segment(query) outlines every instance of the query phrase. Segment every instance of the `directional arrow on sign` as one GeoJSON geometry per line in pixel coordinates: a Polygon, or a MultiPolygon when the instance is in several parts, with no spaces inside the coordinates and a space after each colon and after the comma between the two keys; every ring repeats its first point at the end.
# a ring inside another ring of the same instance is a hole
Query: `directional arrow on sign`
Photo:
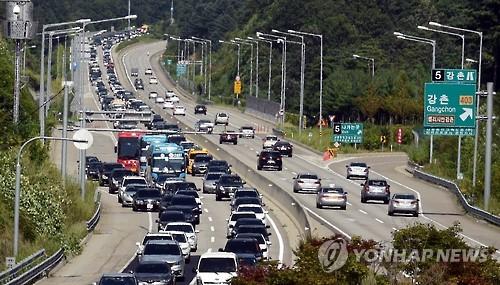
{"type": "Polygon", "coordinates": [[[362,135],[363,131],[362,133],[362,130],[358,130],[357,134],[360,135],[362,135]]]}
{"type": "Polygon", "coordinates": [[[473,113],[473,109],[471,108],[462,108],[464,112],[460,115],[461,120],[464,121],[469,117],[472,119],[473,113]]]}

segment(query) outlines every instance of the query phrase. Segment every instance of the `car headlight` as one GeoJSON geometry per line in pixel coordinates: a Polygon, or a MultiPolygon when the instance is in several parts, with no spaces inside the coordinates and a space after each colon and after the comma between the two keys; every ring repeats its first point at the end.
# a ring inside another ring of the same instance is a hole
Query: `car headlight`
{"type": "Polygon", "coordinates": [[[188,238],[189,240],[193,240],[194,241],[195,240],[195,236],[189,236],[188,238]]]}
{"type": "Polygon", "coordinates": [[[136,203],[140,205],[144,204],[144,201],[142,200],[136,200],[136,203]]]}

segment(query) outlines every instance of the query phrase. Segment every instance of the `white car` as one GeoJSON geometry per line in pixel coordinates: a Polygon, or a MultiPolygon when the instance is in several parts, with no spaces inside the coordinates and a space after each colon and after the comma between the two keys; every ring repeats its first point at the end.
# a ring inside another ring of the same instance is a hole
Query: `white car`
{"type": "Polygon", "coordinates": [[[217,113],[215,117],[215,122],[214,120],[215,125],[221,124],[228,125],[229,115],[225,114],[227,113],[220,112],[222,113],[217,113]]]}
{"type": "Polygon", "coordinates": [[[166,93],[166,98],[171,98],[169,97],[175,96],[175,95],[174,91],[170,90],[167,90],[166,93]]]}
{"type": "Polygon", "coordinates": [[[174,108],[173,115],[181,115],[185,116],[186,114],[186,108],[183,106],[175,106],[174,108]]]}
{"type": "Polygon", "coordinates": [[[267,217],[268,211],[264,210],[261,205],[251,204],[242,204],[237,207],[236,212],[252,212],[255,214],[256,218],[260,219],[264,224],[265,225],[267,225],[267,217]]]}
{"type": "Polygon", "coordinates": [[[232,230],[238,219],[243,218],[255,218],[257,217],[255,213],[250,211],[236,211],[232,213],[231,212],[230,218],[226,219],[227,223],[226,230],[226,235],[228,238],[232,236],[232,230]]]}
{"type": "Polygon", "coordinates": [[[149,94],[149,99],[154,99],[158,97],[158,93],[155,91],[151,91],[149,94]]]}
{"type": "Polygon", "coordinates": [[[346,177],[349,179],[356,177],[356,178],[360,178],[366,180],[368,179],[370,167],[365,163],[361,162],[352,162],[348,165],[346,165],[347,173],[346,177]]]}
{"type": "Polygon", "coordinates": [[[180,101],[179,97],[177,95],[173,95],[169,97],[170,100],[175,103],[179,103],[180,101]]]}
{"type": "Polygon", "coordinates": [[[172,109],[174,108],[174,104],[171,100],[167,99],[164,103],[163,105],[163,109],[167,109],[168,108],[172,109]]]}
{"type": "Polygon", "coordinates": [[[156,97],[155,101],[156,103],[160,103],[161,104],[165,102],[165,98],[161,97],[156,97]]]}
{"type": "Polygon", "coordinates": [[[270,148],[272,148],[273,147],[275,143],[279,141],[279,138],[277,136],[273,135],[267,135],[263,140],[263,149],[270,148]]]}
{"type": "Polygon", "coordinates": [[[185,259],[187,263],[189,263],[191,255],[191,248],[189,242],[189,240],[185,232],[179,231],[169,231],[167,232],[163,232],[166,234],[170,234],[173,238],[175,240],[178,242],[183,254],[185,259]]]}
{"type": "Polygon", "coordinates": [[[168,223],[165,228],[164,231],[168,232],[169,231],[178,231],[183,232],[187,235],[189,244],[191,248],[191,250],[196,251],[197,249],[197,239],[198,241],[197,233],[199,233],[199,230],[195,230],[192,224],[191,223],[183,222],[171,222],[173,223],[168,223]]]}
{"type": "Polygon", "coordinates": [[[146,70],[145,68],[145,75],[152,75],[153,73],[151,68],[147,68],[146,70]]]}
{"type": "Polygon", "coordinates": [[[148,184],[147,180],[144,177],[140,176],[125,176],[122,181],[120,187],[119,191],[121,192],[125,191],[126,186],[130,184],[139,184],[147,186],[148,184]]]}
{"type": "Polygon", "coordinates": [[[152,76],[151,78],[150,76],[149,83],[150,84],[158,84],[158,79],[156,77],[152,76]]]}
{"type": "Polygon", "coordinates": [[[197,266],[195,269],[196,273],[195,282],[197,282],[193,284],[217,284],[221,285],[225,284],[229,285],[232,279],[238,276],[238,268],[237,257],[235,253],[229,252],[207,252],[202,254],[200,258],[197,266]]]}

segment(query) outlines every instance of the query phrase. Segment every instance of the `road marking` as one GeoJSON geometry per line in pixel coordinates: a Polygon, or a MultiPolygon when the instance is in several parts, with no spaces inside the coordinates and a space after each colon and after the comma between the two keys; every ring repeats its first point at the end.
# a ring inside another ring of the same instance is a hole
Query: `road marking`
{"type": "Polygon", "coordinates": [[[151,212],[148,212],[148,217],[149,221],[148,232],[151,233],[152,233],[153,223],[152,215],[151,212]]]}
{"type": "Polygon", "coordinates": [[[283,168],[286,170],[288,170],[288,168],[286,167],[283,168]]]}
{"type": "Polygon", "coordinates": [[[125,63],[125,59],[128,55],[129,52],[127,52],[123,55],[122,60],[122,64],[125,70],[126,76],[128,80],[135,92],[137,92],[137,89],[136,89],[134,84],[133,83],[131,77],[130,77],[128,72],[127,65],[125,63]]]}
{"type": "Polygon", "coordinates": [[[215,238],[213,235],[210,240],[211,240],[211,243],[214,243],[215,242],[215,238]]]}
{"type": "Polygon", "coordinates": [[[385,223],[383,221],[377,218],[375,218],[376,221],[382,224],[385,223]]]}
{"type": "Polygon", "coordinates": [[[393,227],[392,228],[393,231],[397,231],[397,229],[393,227]]]}
{"type": "Polygon", "coordinates": [[[215,230],[214,226],[211,226],[210,229],[213,233],[215,230]]]}
{"type": "Polygon", "coordinates": [[[212,217],[208,217],[209,222],[210,222],[214,221],[212,219],[212,217]]]}
{"type": "Polygon", "coordinates": [[[210,248],[206,251],[209,253],[212,252],[212,248],[210,248]]]}
{"type": "Polygon", "coordinates": [[[131,257],[126,263],[120,270],[119,272],[124,272],[124,271],[135,258],[136,256],[136,252],[134,252],[134,253],[131,257]]]}
{"type": "Polygon", "coordinates": [[[204,210],[207,214],[209,212],[207,208],[204,208],[204,210]]]}
{"type": "Polygon", "coordinates": [[[266,217],[268,221],[269,221],[275,232],[278,240],[279,246],[279,255],[278,253],[279,264],[278,266],[280,269],[283,263],[284,253],[284,246],[283,239],[274,221],[270,216],[271,215],[266,214],[266,217]]]}
{"type": "Polygon", "coordinates": [[[274,185],[272,184],[268,184],[269,187],[272,187],[274,185]]]}
{"type": "Polygon", "coordinates": [[[347,205],[351,206],[353,205],[349,202],[345,202],[347,203],[347,205]]]}
{"type": "Polygon", "coordinates": [[[352,237],[343,231],[338,227],[334,225],[324,218],[313,211],[307,207],[301,204],[298,205],[300,206],[311,214],[315,216],[321,220],[326,224],[333,228],[346,237],[350,240],[351,238],[352,237]]]}
{"type": "Polygon", "coordinates": [[[291,172],[293,175],[297,175],[297,173],[293,171],[291,172]]]}
{"type": "Polygon", "coordinates": [[[369,214],[367,212],[361,209],[358,210],[358,211],[366,215],[369,214]]]}
{"type": "Polygon", "coordinates": [[[250,148],[251,151],[254,151],[254,148],[250,148]]]}

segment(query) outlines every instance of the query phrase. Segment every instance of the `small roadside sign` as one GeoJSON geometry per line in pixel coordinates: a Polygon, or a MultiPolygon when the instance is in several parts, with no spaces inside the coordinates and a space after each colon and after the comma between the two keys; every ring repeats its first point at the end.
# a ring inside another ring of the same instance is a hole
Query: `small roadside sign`
{"type": "Polygon", "coordinates": [[[8,270],[12,269],[15,266],[16,262],[16,261],[15,257],[6,257],[6,266],[8,270]]]}
{"type": "Polygon", "coordinates": [[[362,143],[363,137],[363,123],[333,123],[333,135],[332,142],[349,143],[362,143]]]}
{"type": "Polygon", "coordinates": [[[187,66],[186,64],[178,63],[176,67],[176,74],[178,77],[181,76],[185,75],[187,70],[187,66]]]}
{"type": "Polygon", "coordinates": [[[476,70],[472,69],[432,69],[432,81],[442,83],[451,83],[472,84],[476,84],[477,77],[476,70]]]}
{"type": "Polygon", "coordinates": [[[238,94],[237,95],[241,94],[242,85],[240,80],[236,80],[235,82],[234,80],[234,94],[238,94]]]}
{"type": "Polygon", "coordinates": [[[402,139],[403,135],[402,128],[398,128],[397,133],[396,131],[396,136],[397,142],[398,144],[402,144],[402,139]]]}

